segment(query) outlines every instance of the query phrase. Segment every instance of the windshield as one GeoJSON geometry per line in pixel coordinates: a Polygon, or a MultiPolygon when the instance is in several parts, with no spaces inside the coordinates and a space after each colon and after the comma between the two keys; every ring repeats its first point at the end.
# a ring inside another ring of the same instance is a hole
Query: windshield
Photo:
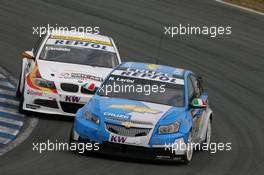
{"type": "Polygon", "coordinates": [[[171,83],[167,83],[159,81],[149,80],[129,77],[117,75],[111,75],[105,82],[102,86],[97,93],[101,96],[128,99],[155,103],[178,107],[184,107],[184,85],[175,84],[171,83]]]}
{"type": "MultiPolygon", "coordinates": [[[[77,64],[94,66],[103,67],[113,68],[117,66],[118,64],[118,60],[115,52],[112,52],[101,49],[95,49],[91,47],[81,47],[73,45],[69,46],[68,45],[64,45],[46,44],[44,48],[41,53],[40,58],[42,60],[52,61],[59,62],[77,64]]],[[[99,44],[95,44],[92,46],[100,46],[105,48],[107,47],[99,44]]],[[[109,47],[111,46],[106,46],[109,47]]]]}

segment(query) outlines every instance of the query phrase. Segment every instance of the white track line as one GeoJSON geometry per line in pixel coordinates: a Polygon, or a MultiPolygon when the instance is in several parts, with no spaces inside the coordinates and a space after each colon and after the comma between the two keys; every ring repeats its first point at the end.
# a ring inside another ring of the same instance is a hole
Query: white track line
{"type": "Polygon", "coordinates": [[[14,105],[18,106],[19,105],[19,101],[10,99],[2,98],[0,96],[0,102],[3,103],[14,105]]]}
{"type": "Polygon", "coordinates": [[[237,5],[223,1],[224,0],[214,0],[216,1],[223,4],[231,6],[237,8],[247,11],[261,15],[264,15],[264,13],[256,11],[256,10],[251,9],[237,5]]]}
{"type": "Polygon", "coordinates": [[[0,106],[0,112],[5,112],[6,113],[13,114],[14,115],[23,117],[24,115],[20,113],[19,112],[17,109],[9,108],[7,108],[0,106]]]}
{"type": "Polygon", "coordinates": [[[0,116],[0,122],[2,122],[14,125],[21,126],[23,125],[23,122],[17,120],[6,118],[0,116]]]}
{"type": "Polygon", "coordinates": [[[4,86],[5,87],[13,88],[14,89],[16,87],[9,82],[7,81],[0,81],[0,85],[4,86]]]}
{"type": "Polygon", "coordinates": [[[2,74],[0,72],[0,78],[5,79],[6,77],[2,74]]]}
{"type": "MultiPolygon", "coordinates": [[[[0,132],[12,135],[17,136],[13,141],[13,137],[10,141],[8,139],[1,137],[1,142],[7,143],[7,146],[0,149],[0,156],[11,150],[26,140],[26,139],[32,132],[37,125],[38,123],[38,119],[36,118],[29,118],[27,121],[27,127],[24,128],[24,130],[9,128],[4,126],[0,126],[0,132]]],[[[0,78],[2,79],[6,79],[7,76],[8,78],[8,82],[10,83],[2,83],[6,80],[2,80],[0,83],[3,86],[15,89],[17,83],[17,79],[13,77],[13,76],[0,66],[0,78]]],[[[0,107],[0,112],[6,113],[12,115],[19,117],[25,117],[25,115],[19,113],[19,111],[15,109],[10,108],[0,107]]],[[[6,100],[5,102],[9,104],[13,103],[17,104],[16,99],[4,99],[4,96],[1,101],[6,100]]],[[[0,93],[5,92],[2,94],[8,95],[15,96],[15,91],[5,91],[1,90],[0,93]]],[[[7,117],[1,117],[3,118],[7,118],[7,120],[1,119],[2,120],[7,123],[13,123],[14,121],[7,117]]],[[[21,125],[21,123],[14,123],[21,125]]]]}
{"type": "Polygon", "coordinates": [[[20,144],[27,139],[37,125],[38,123],[38,119],[36,118],[30,118],[28,122],[28,126],[26,127],[24,131],[20,132],[20,133],[16,139],[11,142],[10,142],[8,146],[2,149],[0,149],[0,156],[11,150],[20,144]]]}
{"type": "Polygon", "coordinates": [[[0,143],[4,144],[8,144],[11,140],[12,142],[12,139],[4,138],[5,137],[0,137],[0,143]]]}
{"type": "Polygon", "coordinates": [[[6,90],[0,89],[0,94],[12,96],[15,96],[15,92],[13,91],[6,90]]]}
{"type": "Polygon", "coordinates": [[[19,132],[20,131],[12,128],[10,128],[3,126],[0,125],[0,132],[3,133],[4,133],[16,136],[19,132]]]}

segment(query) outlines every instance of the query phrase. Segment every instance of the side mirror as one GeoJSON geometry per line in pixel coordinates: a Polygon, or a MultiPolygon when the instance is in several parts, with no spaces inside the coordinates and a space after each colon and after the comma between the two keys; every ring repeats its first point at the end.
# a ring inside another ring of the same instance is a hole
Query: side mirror
{"type": "Polygon", "coordinates": [[[21,56],[23,57],[21,58],[27,58],[28,59],[35,60],[35,59],[34,55],[32,51],[24,51],[21,56]]]}
{"type": "Polygon", "coordinates": [[[194,98],[191,103],[191,106],[195,108],[204,108],[208,105],[207,104],[206,100],[199,98],[194,98]]]}

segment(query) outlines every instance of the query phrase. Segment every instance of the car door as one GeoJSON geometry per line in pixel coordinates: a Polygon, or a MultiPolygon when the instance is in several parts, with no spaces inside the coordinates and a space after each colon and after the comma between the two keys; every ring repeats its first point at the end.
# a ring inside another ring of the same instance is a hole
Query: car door
{"type": "Polygon", "coordinates": [[[199,81],[194,74],[190,74],[188,78],[188,95],[189,107],[190,113],[193,119],[193,129],[192,127],[193,137],[194,141],[197,142],[199,141],[199,135],[201,128],[201,121],[203,121],[203,118],[205,114],[205,109],[203,108],[195,108],[190,105],[191,104],[193,99],[196,98],[201,98],[202,94],[203,96],[203,91],[199,81]]]}
{"type": "Polygon", "coordinates": [[[199,142],[203,141],[204,133],[203,131],[205,131],[207,127],[207,122],[206,122],[209,115],[208,114],[208,96],[207,92],[204,91],[203,82],[201,78],[202,77],[196,76],[191,76],[192,81],[196,87],[197,89],[198,97],[206,102],[206,107],[204,108],[199,108],[199,115],[197,115],[196,128],[196,134],[197,142],[199,142]]]}

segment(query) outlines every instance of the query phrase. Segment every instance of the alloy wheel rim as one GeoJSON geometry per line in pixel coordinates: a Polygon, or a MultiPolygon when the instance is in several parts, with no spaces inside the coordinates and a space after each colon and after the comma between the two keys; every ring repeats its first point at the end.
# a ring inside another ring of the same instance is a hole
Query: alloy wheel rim
{"type": "Polygon", "coordinates": [[[186,156],[188,161],[190,161],[192,158],[193,153],[192,144],[192,137],[190,132],[187,145],[186,156]]]}
{"type": "Polygon", "coordinates": [[[211,122],[210,120],[207,127],[207,131],[206,138],[207,144],[209,144],[211,140],[211,122]]]}

